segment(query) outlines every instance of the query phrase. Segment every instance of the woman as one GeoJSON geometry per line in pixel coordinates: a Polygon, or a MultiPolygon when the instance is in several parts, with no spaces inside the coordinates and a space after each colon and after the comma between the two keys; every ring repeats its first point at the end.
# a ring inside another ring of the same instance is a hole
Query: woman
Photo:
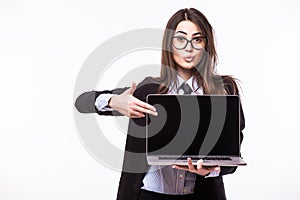
{"type": "MultiPolygon", "coordinates": [[[[147,77],[136,87],[134,83],[131,88],[116,89],[112,91],[91,92],[87,92],[79,96],[76,102],[76,107],[80,112],[96,112],[102,115],[109,115],[113,114],[111,110],[115,110],[122,114],[131,117],[129,125],[122,172],[119,187],[117,199],[121,200],[172,199],[226,199],[222,176],[234,172],[237,167],[214,167],[208,168],[202,166],[202,160],[198,161],[197,166],[193,166],[190,159],[187,160],[188,164],[187,167],[181,166],[170,166],[164,167],[148,165],[145,156],[145,141],[143,137],[137,137],[143,134],[146,122],[144,113],[157,114],[154,107],[145,103],[146,97],[149,94],[161,93],[178,94],[186,93],[195,94],[238,94],[238,88],[233,78],[229,76],[221,76],[215,73],[215,68],[217,60],[217,54],[215,48],[213,30],[210,24],[204,15],[194,8],[180,10],[171,17],[167,24],[162,43],[161,75],[157,78],[147,77]],[[103,95],[106,93],[118,94],[111,96],[103,95]],[[138,153],[144,156],[133,156],[138,153]],[[91,111],[90,107],[95,107],[91,111]],[[110,99],[106,101],[102,99],[110,99]]],[[[244,127],[244,119],[243,112],[241,112],[241,131],[244,127]]]]}

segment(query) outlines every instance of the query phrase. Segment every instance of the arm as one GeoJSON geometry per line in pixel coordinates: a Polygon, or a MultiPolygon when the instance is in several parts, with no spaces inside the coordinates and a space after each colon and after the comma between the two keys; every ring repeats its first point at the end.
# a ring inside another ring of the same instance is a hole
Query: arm
{"type": "Polygon", "coordinates": [[[157,115],[156,111],[154,107],[134,97],[133,94],[136,88],[136,84],[132,83],[132,88],[121,88],[115,89],[111,91],[107,90],[103,91],[94,91],[86,92],[82,94],[76,99],[75,106],[79,112],[84,113],[97,113],[100,115],[124,115],[133,118],[137,118],[144,117],[144,113],[149,113],[153,115],[157,115]],[[107,103],[112,110],[98,110],[95,104],[96,99],[102,94],[114,94],[111,98],[107,103]]]}
{"type": "Polygon", "coordinates": [[[95,103],[97,97],[102,94],[120,94],[128,89],[129,88],[119,88],[117,89],[112,90],[96,91],[91,91],[85,92],[77,97],[75,104],[76,109],[80,112],[83,113],[97,113],[101,115],[111,115],[114,113],[111,111],[100,111],[96,108],[95,103]]]}
{"type": "MultiPolygon", "coordinates": [[[[245,127],[245,121],[242,105],[240,107],[240,144],[242,144],[243,138],[243,133],[242,131],[245,127]]],[[[226,89],[227,89],[229,94],[235,94],[239,96],[240,96],[239,93],[238,87],[236,82],[232,80],[229,84],[228,84],[226,89]]],[[[228,167],[222,166],[224,167],[221,167],[220,175],[224,175],[234,173],[236,171],[237,167],[228,167]]]]}

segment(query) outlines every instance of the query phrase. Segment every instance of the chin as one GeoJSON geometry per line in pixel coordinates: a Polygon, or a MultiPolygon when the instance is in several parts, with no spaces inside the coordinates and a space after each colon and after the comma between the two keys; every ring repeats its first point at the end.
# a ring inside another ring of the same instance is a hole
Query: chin
{"type": "Polygon", "coordinates": [[[193,69],[194,68],[194,64],[189,64],[187,65],[183,65],[183,68],[186,69],[193,69]]]}

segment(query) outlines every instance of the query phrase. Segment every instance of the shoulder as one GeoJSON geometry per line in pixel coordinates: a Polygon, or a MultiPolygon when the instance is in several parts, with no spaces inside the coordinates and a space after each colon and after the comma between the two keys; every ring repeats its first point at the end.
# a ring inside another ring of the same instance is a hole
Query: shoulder
{"type": "Polygon", "coordinates": [[[239,95],[239,89],[237,83],[238,80],[237,79],[232,77],[232,76],[227,75],[223,75],[222,78],[224,87],[227,93],[231,95],[239,95]]]}
{"type": "Polygon", "coordinates": [[[148,94],[156,94],[161,83],[159,82],[157,78],[151,77],[146,77],[142,82],[137,85],[137,89],[135,91],[133,95],[138,98],[142,100],[145,100],[148,94]]]}

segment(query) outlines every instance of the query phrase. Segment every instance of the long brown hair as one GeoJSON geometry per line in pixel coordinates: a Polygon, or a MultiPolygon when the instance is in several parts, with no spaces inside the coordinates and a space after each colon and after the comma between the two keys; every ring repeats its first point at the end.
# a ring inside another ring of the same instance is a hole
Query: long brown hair
{"type": "MultiPolygon", "coordinates": [[[[181,21],[185,20],[189,20],[198,25],[206,39],[205,50],[202,57],[201,61],[191,70],[193,70],[192,74],[200,87],[201,85],[205,94],[227,94],[230,92],[225,89],[225,86],[224,82],[236,86],[232,77],[230,76],[221,76],[216,73],[215,70],[218,58],[217,53],[215,47],[214,36],[214,32],[212,27],[205,16],[201,12],[194,8],[186,8],[178,11],[170,18],[166,26],[164,34],[162,43],[162,47],[161,68],[160,77],[155,79],[161,83],[157,93],[167,93],[168,89],[175,89],[170,87],[172,82],[176,84],[172,86],[177,88],[177,75],[176,71],[178,66],[177,65],[173,58],[173,53],[172,48],[171,39],[177,26],[181,21]],[[225,77],[226,81],[223,81],[225,77]]],[[[234,91],[232,92],[237,93],[237,88],[233,87],[234,91]]]]}

